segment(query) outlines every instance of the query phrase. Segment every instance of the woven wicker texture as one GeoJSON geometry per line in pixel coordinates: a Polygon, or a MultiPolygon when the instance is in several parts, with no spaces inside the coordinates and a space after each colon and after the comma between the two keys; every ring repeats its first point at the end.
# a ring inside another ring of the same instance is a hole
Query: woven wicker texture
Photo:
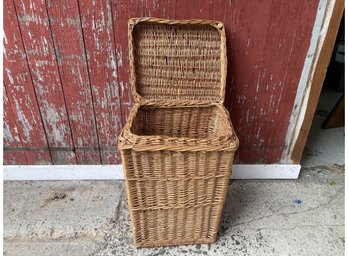
{"type": "Polygon", "coordinates": [[[131,217],[135,247],[167,246],[171,245],[215,242],[225,199],[235,151],[238,147],[238,140],[233,129],[228,113],[222,104],[225,90],[226,66],[225,41],[223,25],[218,21],[197,20],[171,21],[152,18],[131,19],[129,29],[130,53],[133,93],[137,101],[132,109],[119,139],[119,146],[124,167],[129,209],[131,217]]]}
{"type": "Polygon", "coordinates": [[[145,100],[183,100],[213,102],[222,102],[224,95],[224,88],[220,85],[225,82],[226,76],[226,47],[223,42],[225,35],[222,23],[214,22],[200,24],[196,24],[172,22],[165,22],[149,20],[142,20],[141,24],[138,20],[132,20],[130,26],[134,26],[130,39],[131,59],[134,68],[135,92],[145,100]]]}
{"type": "Polygon", "coordinates": [[[182,108],[173,107],[169,108],[151,107],[142,106],[139,110],[137,115],[133,123],[131,132],[143,136],[153,135],[175,137],[184,137],[200,139],[206,139],[210,137],[227,135],[228,131],[222,129],[219,122],[222,117],[219,115],[219,110],[217,107],[209,106],[204,108],[200,107],[182,108]]]}

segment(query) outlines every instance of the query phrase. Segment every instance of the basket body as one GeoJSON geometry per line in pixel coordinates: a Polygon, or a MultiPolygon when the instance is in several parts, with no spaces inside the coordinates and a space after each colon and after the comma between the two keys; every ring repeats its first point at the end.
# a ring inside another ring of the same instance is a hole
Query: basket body
{"type": "Polygon", "coordinates": [[[215,242],[225,199],[235,151],[238,147],[238,140],[233,129],[228,113],[222,104],[225,92],[224,85],[226,77],[226,60],[224,31],[221,23],[214,21],[197,20],[181,21],[173,21],[150,18],[142,18],[130,20],[129,32],[132,91],[136,101],[120,136],[119,143],[124,170],[135,247],[146,247],[215,242]],[[203,57],[199,57],[199,53],[204,53],[203,57]]]}

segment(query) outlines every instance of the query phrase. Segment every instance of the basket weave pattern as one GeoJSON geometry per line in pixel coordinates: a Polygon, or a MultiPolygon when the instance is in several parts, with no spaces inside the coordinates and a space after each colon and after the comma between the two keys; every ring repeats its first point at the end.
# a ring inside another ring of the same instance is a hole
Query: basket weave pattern
{"type": "Polygon", "coordinates": [[[227,67],[225,34],[222,22],[202,20],[187,20],[175,21],[152,18],[130,19],[129,26],[129,40],[132,92],[136,101],[119,139],[119,144],[124,168],[128,200],[132,224],[135,247],[165,246],[170,245],[215,242],[222,210],[224,204],[235,151],[238,147],[238,140],[234,132],[228,113],[222,104],[225,92],[226,68],[227,67]]]}

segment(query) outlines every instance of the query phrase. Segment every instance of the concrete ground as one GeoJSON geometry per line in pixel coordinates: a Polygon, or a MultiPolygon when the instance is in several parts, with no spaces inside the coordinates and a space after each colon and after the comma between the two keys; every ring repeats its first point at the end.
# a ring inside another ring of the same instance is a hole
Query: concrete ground
{"type": "Polygon", "coordinates": [[[345,239],[344,232],[344,166],[334,165],[302,169],[299,180],[255,181],[231,181],[218,238],[216,244],[156,248],[152,249],[135,249],[132,243],[129,214],[127,208],[123,182],[109,181],[86,181],[4,182],[4,255],[65,255],[174,255],[307,255],[343,255],[345,239]]]}
{"type": "Polygon", "coordinates": [[[339,99],[343,92],[337,92],[327,89],[321,93],[320,98],[314,117],[303,155],[301,163],[302,166],[306,167],[322,165],[331,165],[335,164],[344,165],[344,127],[333,128],[329,129],[321,129],[322,124],[339,99]]]}

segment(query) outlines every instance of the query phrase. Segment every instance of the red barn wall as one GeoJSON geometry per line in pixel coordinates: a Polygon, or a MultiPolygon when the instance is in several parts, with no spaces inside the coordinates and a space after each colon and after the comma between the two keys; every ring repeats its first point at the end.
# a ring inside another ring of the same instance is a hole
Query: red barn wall
{"type": "Polygon", "coordinates": [[[222,20],[225,24],[228,48],[228,72],[225,104],[229,111],[240,142],[240,147],[236,156],[236,163],[278,163],[285,145],[285,138],[305,58],[308,50],[319,0],[270,1],[212,0],[139,1],[85,0],[48,1],[40,0],[4,0],[4,7],[4,159],[4,164],[110,164],[121,163],[117,147],[117,137],[127,118],[132,102],[129,79],[127,32],[127,20],[133,17],[150,16],[173,19],[186,19],[197,18],[222,20]]]}

